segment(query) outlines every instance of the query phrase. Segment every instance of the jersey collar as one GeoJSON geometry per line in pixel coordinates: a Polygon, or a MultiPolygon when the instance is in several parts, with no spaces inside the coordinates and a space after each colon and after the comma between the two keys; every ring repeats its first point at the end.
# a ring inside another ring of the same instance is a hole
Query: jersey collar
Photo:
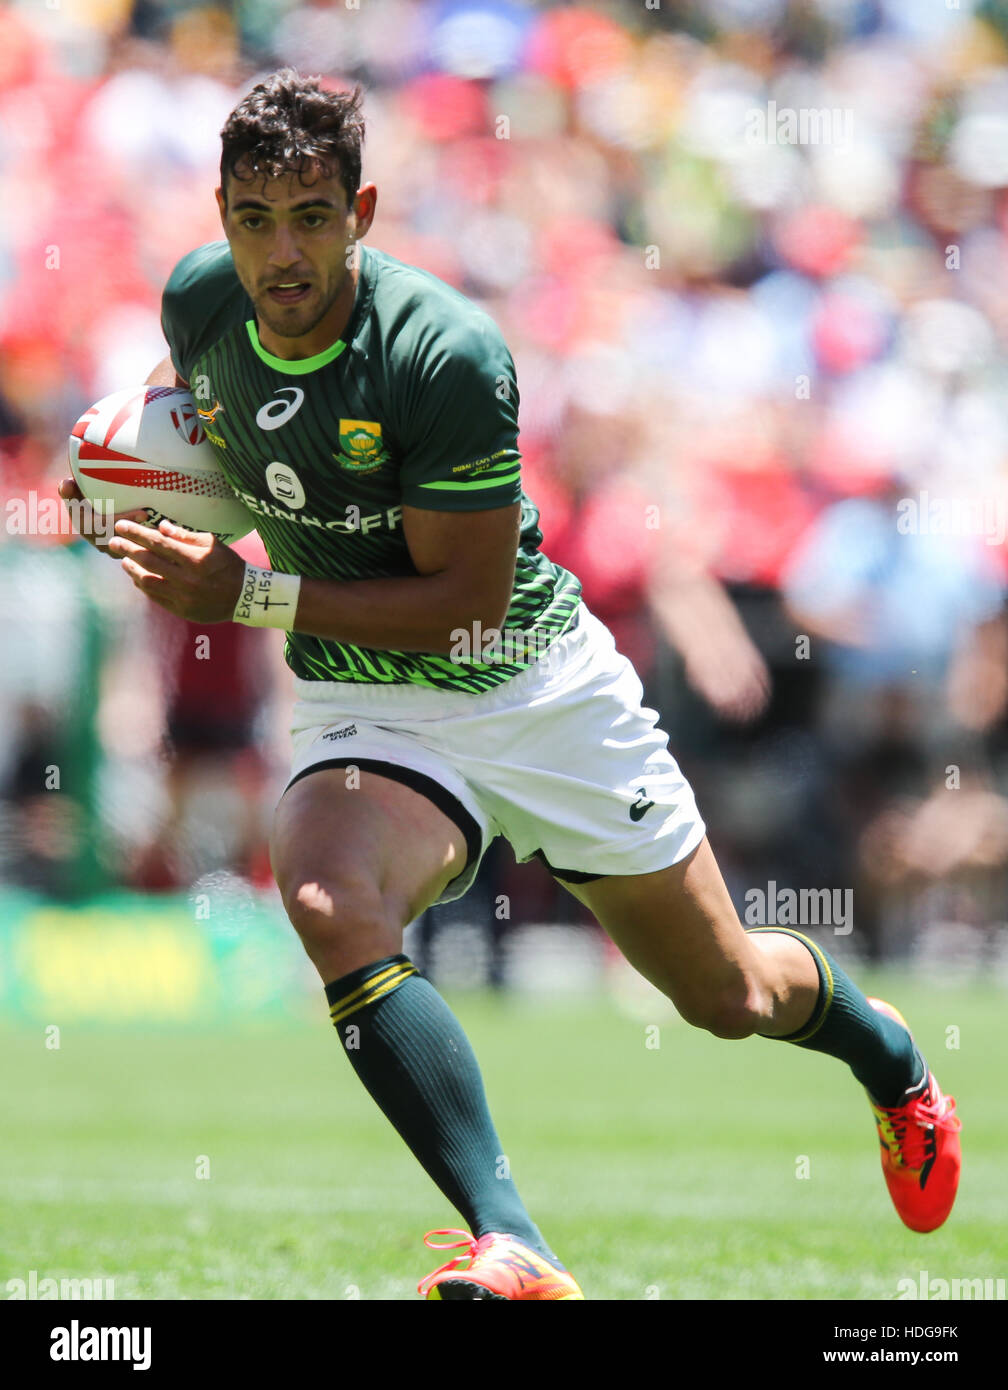
{"type": "Polygon", "coordinates": [[[315,371],[327,365],[339,357],[353,339],[368,308],[373,294],[369,247],[360,246],[361,259],[353,309],[342,338],[320,352],[308,358],[291,360],[278,357],[266,350],[260,342],[255,317],[246,320],[246,327],[250,343],[255,353],[266,365],[279,372],[290,375],[304,375],[315,371]]]}

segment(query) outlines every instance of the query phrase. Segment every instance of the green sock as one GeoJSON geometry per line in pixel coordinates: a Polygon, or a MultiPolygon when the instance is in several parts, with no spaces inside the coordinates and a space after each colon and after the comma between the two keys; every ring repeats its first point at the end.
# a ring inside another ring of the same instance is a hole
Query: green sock
{"type": "Polygon", "coordinates": [[[562,1268],[523,1206],[490,1116],[477,1060],[458,1021],[443,999],[406,956],[398,954],[363,967],[326,986],[331,1018],[357,1075],[433,1181],[460,1212],[476,1237],[492,1232],[509,1233],[562,1268]]]}
{"type": "Polygon", "coordinates": [[[786,927],[755,927],[747,930],[754,932],[776,931],[794,937],[807,946],[816,964],[820,983],[817,1004],[808,1022],[796,1033],[775,1039],[832,1056],[847,1063],[858,1081],[865,1087],[877,1105],[888,1108],[898,1106],[907,1090],[917,1085],[927,1074],[926,1065],[906,1028],[872,1008],[866,997],[834,960],[807,936],[786,927]]]}

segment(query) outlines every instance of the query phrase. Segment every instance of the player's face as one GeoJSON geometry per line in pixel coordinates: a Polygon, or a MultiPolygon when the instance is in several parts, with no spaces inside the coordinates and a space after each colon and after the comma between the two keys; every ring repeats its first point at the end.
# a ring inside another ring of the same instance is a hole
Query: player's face
{"type": "Polygon", "coordinates": [[[376,193],[373,185],[365,185],[349,206],[339,176],[304,178],[292,173],[254,180],[228,179],[226,203],[221,189],[217,193],[222,223],[231,248],[236,274],[255,306],[262,346],[286,357],[309,356],[328,347],[341,333],[352,307],[356,281],[354,245],[371,224],[376,193]]]}

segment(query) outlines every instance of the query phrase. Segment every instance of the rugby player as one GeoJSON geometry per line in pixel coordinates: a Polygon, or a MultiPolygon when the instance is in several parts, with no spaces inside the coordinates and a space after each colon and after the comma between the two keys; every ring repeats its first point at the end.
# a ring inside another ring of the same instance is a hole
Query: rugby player
{"type": "Polygon", "coordinates": [[[904,1223],[925,1232],[944,1222],[955,1198],[960,1160],[959,1121],[894,1007],[867,998],[817,943],[789,927],[742,929],[705,835],[704,823],[632,668],[582,601],[578,579],[542,554],[537,509],[521,489],[517,389],[511,355],[488,315],[433,276],[360,244],[375,218],[376,186],[361,182],[362,102],[285,68],[256,85],[222,129],[221,185],[216,193],[225,239],[189,252],[164,287],[162,324],[171,353],[148,380],[190,388],[226,476],[254,514],[272,567],[258,570],[211,536],[119,519],[109,549],[141,592],[178,616],[201,623],[236,622],[284,629],[297,694],[292,775],[276,810],[270,856],[285,908],[322,980],[336,1031],[361,1081],[465,1223],[430,1246],[460,1251],[418,1285],[428,1298],[579,1299],[583,1294],[524,1208],[488,1110],[478,1064],[455,1015],[402,951],[402,930],[429,906],[464,895],[490,839],[502,833],[523,861],[536,855],[595,916],[635,968],[667,994],[686,1021],[727,1040],[761,1035],[845,1061],[871,1100],[889,1192],[904,1223]]]}

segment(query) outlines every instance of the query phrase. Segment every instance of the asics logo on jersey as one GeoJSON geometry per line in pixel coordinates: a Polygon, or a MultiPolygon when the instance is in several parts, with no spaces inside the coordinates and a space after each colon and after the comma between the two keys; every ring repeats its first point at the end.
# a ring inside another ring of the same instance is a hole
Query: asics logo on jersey
{"type": "Polygon", "coordinates": [[[655,804],[653,800],[641,799],[646,797],[646,792],[644,787],[636,789],[635,801],[629,809],[629,814],[632,821],[636,822],[640,821],[646,812],[655,804]]]}
{"type": "Polygon", "coordinates": [[[303,402],[305,394],[303,389],[297,387],[279,388],[276,397],[262,406],[256,414],[256,425],[263,430],[273,430],[282,426],[296,414],[303,402]],[[278,399],[290,393],[292,398],[288,400],[278,399]]]}

